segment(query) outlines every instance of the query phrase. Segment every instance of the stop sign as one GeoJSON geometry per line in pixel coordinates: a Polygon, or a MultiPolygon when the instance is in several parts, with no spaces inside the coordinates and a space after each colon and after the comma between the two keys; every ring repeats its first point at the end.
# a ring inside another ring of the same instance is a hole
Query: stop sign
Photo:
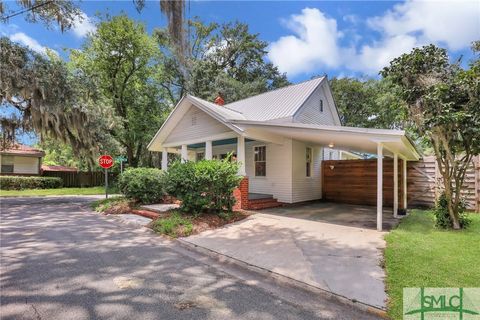
{"type": "Polygon", "coordinates": [[[109,155],[103,155],[99,157],[98,162],[100,166],[106,169],[111,168],[114,164],[114,159],[109,155]]]}

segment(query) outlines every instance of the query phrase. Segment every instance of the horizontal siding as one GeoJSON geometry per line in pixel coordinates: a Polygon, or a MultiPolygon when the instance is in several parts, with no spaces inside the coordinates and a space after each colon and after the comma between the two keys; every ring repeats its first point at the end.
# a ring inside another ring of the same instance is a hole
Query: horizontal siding
{"type": "Polygon", "coordinates": [[[320,199],[322,197],[321,182],[322,177],[321,173],[322,157],[322,147],[311,145],[303,142],[293,140],[293,164],[292,169],[293,173],[292,180],[292,202],[300,202],[320,199]],[[313,159],[312,160],[311,177],[306,177],[306,148],[311,146],[313,159]]]}
{"type": "Polygon", "coordinates": [[[39,158],[33,157],[29,157],[15,156],[14,159],[14,173],[19,174],[39,174],[39,158]]]}
{"type": "Polygon", "coordinates": [[[292,203],[292,139],[285,139],[283,145],[255,142],[246,142],[246,172],[249,179],[249,191],[255,193],[272,194],[279,202],[292,203]],[[266,177],[255,177],[254,172],[254,145],[266,145],[266,177]]]}
{"type": "Polygon", "coordinates": [[[328,125],[335,125],[335,120],[332,112],[336,112],[335,106],[331,105],[325,93],[325,84],[317,88],[298,111],[294,118],[293,122],[309,124],[328,125]],[[320,100],[323,100],[323,112],[320,112],[320,100]]]}
{"type": "Polygon", "coordinates": [[[196,107],[192,106],[190,108],[166,139],[164,143],[172,143],[193,140],[193,139],[204,138],[206,139],[213,135],[229,132],[232,130],[196,107]]]}

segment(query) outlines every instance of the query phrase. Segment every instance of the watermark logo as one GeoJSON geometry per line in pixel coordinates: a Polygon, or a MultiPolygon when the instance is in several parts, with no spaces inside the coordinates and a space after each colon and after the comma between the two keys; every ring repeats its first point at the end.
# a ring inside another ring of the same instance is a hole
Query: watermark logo
{"type": "Polygon", "coordinates": [[[469,320],[480,320],[480,288],[403,288],[403,315],[405,320],[427,320],[434,319],[469,320]]]}

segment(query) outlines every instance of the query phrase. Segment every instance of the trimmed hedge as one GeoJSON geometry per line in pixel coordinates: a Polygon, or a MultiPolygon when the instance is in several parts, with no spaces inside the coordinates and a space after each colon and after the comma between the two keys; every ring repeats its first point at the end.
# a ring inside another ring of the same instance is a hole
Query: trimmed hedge
{"type": "Polygon", "coordinates": [[[0,176],[0,190],[12,190],[35,189],[49,189],[58,188],[62,187],[63,182],[61,178],[55,177],[49,177],[27,176],[0,176]]]}
{"type": "Polygon", "coordinates": [[[164,189],[164,184],[163,173],[161,170],[154,168],[129,168],[120,175],[117,182],[117,185],[120,191],[126,198],[134,200],[144,204],[148,204],[158,202],[162,199],[165,194],[164,189]]]}
{"type": "Polygon", "coordinates": [[[231,162],[228,158],[221,161],[215,160],[204,160],[197,162],[192,162],[188,161],[185,163],[177,162],[172,165],[166,173],[165,180],[165,188],[168,194],[182,201],[180,209],[184,212],[195,214],[201,213],[205,211],[213,211],[219,213],[224,211],[231,211],[235,201],[233,194],[234,189],[238,186],[242,178],[237,174],[239,165],[235,162],[231,162]]]}

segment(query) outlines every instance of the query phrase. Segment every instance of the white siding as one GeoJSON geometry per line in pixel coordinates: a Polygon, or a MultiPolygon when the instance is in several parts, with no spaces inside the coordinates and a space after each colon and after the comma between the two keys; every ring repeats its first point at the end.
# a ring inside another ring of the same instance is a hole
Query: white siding
{"type": "Polygon", "coordinates": [[[14,173],[19,174],[39,174],[39,158],[35,157],[29,157],[15,156],[14,159],[14,173]]]}
{"type": "Polygon", "coordinates": [[[178,142],[187,141],[200,138],[205,138],[205,140],[210,136],[231,131],[232,130],[196,107],[192,106],[190,108],[184,116],[179,122],[166,139],[164,143],[178,142]]]}
{"type": "Polygon", "coordinates": [[[322,157],[322,148],[318,146],[313,145],[303,142],[294,140],[292,148],[293,154],[292,173],[293,171],[292,184],[292,202],[300,202],[321,199],[322,195],[321,184],[322,175],[321,171],[322,157]],[[311,177],[306,177],[306,148],[308,147],[312,148],[312,158],[311,177]]]}
{"type": "Polygon", "coordinates": [[[319,86],[306,101],[302,107],[298,110],[293,119],[293,122],[309,124],[328,125],[335,125],[335,119],[333,113],[334,111],[336,114],[336,109],[331,100],[327,97],[326,90],[328,90],[324,84],[319,86]],[[320,100],[324,101],[323,102],[323,112],[320,111],[320,100]]]}
{"type": "Polygon", "coordinates": [[[257,193],[272,194],[279,202],[292,203],[292,139],[285,139],[282,145],[268,143],[254,142],[246,142],[246,172],[249,179],[249,191],[253,193],[257,193]],[[255,177],[254,166],[254,146],[266,145],[266,177],[255,177]]]}

